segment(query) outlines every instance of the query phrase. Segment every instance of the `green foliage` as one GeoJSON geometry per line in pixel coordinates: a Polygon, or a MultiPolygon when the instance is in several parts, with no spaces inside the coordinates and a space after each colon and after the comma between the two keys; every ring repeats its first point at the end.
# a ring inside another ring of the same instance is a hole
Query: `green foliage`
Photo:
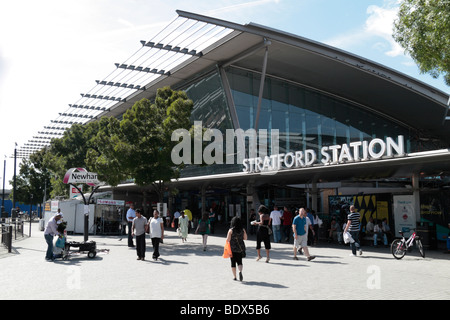
{"type": "Polygon", "coordinates": [[[65,174],[69,168],[82,167],[97,173],[100,180],[114,186],[127,179],[133,179],[138,186],[146,186],[153,185],[161,198],[164,182],[177,177],[181,166],[174,165],[171,160],[171,151],[177,142],[171,142],[172,131],[183,128],[190,129],[190,117],[193,107],[193,103],[184,92],[171,90],[168,86],[158,90],[154,103],[145,98],[138,102],[124,114],[122,120],[112,117],[104,117],[99,120],[83,125],[75,124],[65,131],[62,138],[52,140],[50,146],[32,155],[31,162],[26,160],[22,163],[17,195],[21,193],[20,197],[27,201],[30,193],[37,195],[34,199],[41,201],[43,196],[31,187],[36,184],[42,189],[44,181],[51,182],[51,188],[48,184],[47,194],[51,191],[50,197],[68,195],[68,188],[62,181],[65,174]]]}
{"type": "MultiPolygon", "coordinates": [[[[50,180],[50,172],[43,166],[41,154],[32,155],[29,159],[23,159],[19,166],[19,172],[16,178],[16,192],[15,197],[18,202],[30,204],[30,199],[30,195],[33,195],[31,202],[34,205],[42,202],[45,192],[49,193],[51,189],[50,180]]],[[[13,180],[9,182],[13,185],[13,180]]]]}
{"type": "MultiPolygon", "coordinates": [[[[92,150],[88,152],[87,162],[92,169],[96,171],[101,179],[113,186],[127,178],[132,178],[138,186],[154,185],[157,189],[162,186],[158,183],[177,177],[180,166],[175,166],[171,160],[171,151],[176,142],[171,142],[171,135],[174,129],[190,127],[190,116],[193,106],[193,102],[189,100],[184,92],[171,90],[168,86],[158,90],[154,103],[146,98],[134,104],[124,115],[120,123],[117,119],[109,118],[101,119],[98,132],[92,142],[97,146],[97,150],[92,150]]],[[[159,194],[162,190],[156,190],[159,194]]]]}
{"type": "Polygon", "coordinates": [[[91,142],[95,147],[88,150],[86,156],[86,163],[89,170],[97,172],[100,181],[105,181],[114,186],[127,178],[126,172],[124,171],[121,159],[125,151],[123,145],[120,140],[120,123],[118,119],[111,117],[102,117],[98,123],[98,132],[91,138],[91,142]]]}
{"type": "Polygon", "coordinates": [[[394,28],[394,38],[417,63],[422,73],[429,73],[436,79],[441,73],[444,77],[446,84],[450,86],[450,1],[442,0],[403,0],[398,15],[398,20],[395,21],[394,28]]]}

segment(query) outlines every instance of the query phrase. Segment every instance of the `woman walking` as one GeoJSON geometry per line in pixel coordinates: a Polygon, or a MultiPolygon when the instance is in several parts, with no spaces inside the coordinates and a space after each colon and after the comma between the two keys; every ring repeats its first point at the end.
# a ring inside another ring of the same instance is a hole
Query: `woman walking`
{"type": "Polygon", "coordinates": [[[186,216],[184,210],[183,212],[182,210],[181,215],[178,220],[179,224],[180,231],[183,244],[185,242],[187,238],[188,231],[189,225],[188,227],[189,222],[189,218],[186,216]]]}
{"type": "Polygon", "coordinates": [[[202,234],[203,251],[206,251],[207,240],[208,236],[210,233],[211,227],[209,215],[208,213],[204,213],[200,221],[199,222],[195,233],[198,234],[202,234]]]}
{"type": "Polygon", "coordinates": [[[260,217],[259,221],[254,221],[253,224],[258,226],[257,235],[257,245],[256,247],[258,255],[257,260],[258,262],[262,258],[260,252],[261,246],[261,242],[264,242],[266,253],[266,262],[267,264],[270,260],[269,252],[271,248],[270,239],[270,235],[271,231],[269,227],[270,216],[268,208],[263,205],[261,205],[258,210],[260,217]]]}
{"type": "Polygon", "coordinates": [[[231,252],[232,250],[231,264],[232,272],[235,280],[237,280],[236,275],[236,265],[238,266],[239,272],[239,280],[242,281],[243,279],[242,270],[243,272],[243,267],[242,260],[245,255],[246,250],[244,240],[247,240],[247,233],[243,227],[241,219],[238,217],[234,217],[231,222],[231,225],[227,235],[227,239],[226,241],[230,242],[231,252]]]}
{"type": "Polygon", "coordinates": [[[153,218],[150,219],[150,235],[154,251],[152,256],[155,261],[157,260],[160,255],[159,252],[159,245],[162,241],[164,237],[164,224],[163,219],[159,217],[159,212],[155,209],[153,213],[153,218]]]}

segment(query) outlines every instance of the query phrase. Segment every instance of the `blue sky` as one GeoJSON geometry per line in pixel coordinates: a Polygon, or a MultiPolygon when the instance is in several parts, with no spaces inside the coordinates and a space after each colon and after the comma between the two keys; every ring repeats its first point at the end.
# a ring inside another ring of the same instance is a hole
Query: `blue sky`
{"type": "MultiPolygon", "coordinates": [[[[396,15],[398,4],[396,0],[217,0],[163,0],[79,0],[75,1],[61,0],[16,0],[0,2],[0,109],[2,116],[0,126],[0,158],[13,154],[15,142],[22,146],[61,112],[80,98],[80,93],[89,91],[95,84],[95,80],[102,79],[114,70],[114,63],[124,61],[141,47],[140,40],[148,40],[177,16],[175,10],[179,9],[243,24],[253,22],[328,44],[382,64],[418,79],[448,93],[450,89],[441,78],[435,80],[430,76],[420,74],[416,65],[391,38],[392,23],[396,15]]],[[[12,179],[13,161],[7,157],[7,180],[12,179]]]]}

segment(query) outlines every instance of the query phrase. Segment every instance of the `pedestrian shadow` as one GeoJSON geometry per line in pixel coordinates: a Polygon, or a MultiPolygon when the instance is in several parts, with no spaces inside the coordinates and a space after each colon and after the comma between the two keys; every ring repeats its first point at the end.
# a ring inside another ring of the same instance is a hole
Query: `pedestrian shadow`
{"type": "Polygon", "coordinates": [[[188,262],[173,260],[167,260],[169,259],[159,257],[157,261],[155,261],[152,259],[151,258],[149,259],[146,258],[145,262],[149,263],[160,264],[166,265],[177,264],[188,264],[188,262]]]}
{"type": "Polygon", "coordinates": [[[242,283],[243,285],[252,286],[270,287],[271,288],[286,289],[290,287],[287,287],[287,286],[275,283],[270,283],[262,281],[249,281],[245,280],[242,283]]]}
{"type": "Polygon", "coordinates": [[[75,255],[70,255],[67,259],[57,258],[56,257],[53,261],[54,264],[69,265],[80,265],[84,263],[84,262],[89,263],[93,263],[98,262],[103,260],[103,257],[97,255],[96,257],[92,258],[87,257],[87,255],[85,255],[78,253],[73,254],[75,255]]]}

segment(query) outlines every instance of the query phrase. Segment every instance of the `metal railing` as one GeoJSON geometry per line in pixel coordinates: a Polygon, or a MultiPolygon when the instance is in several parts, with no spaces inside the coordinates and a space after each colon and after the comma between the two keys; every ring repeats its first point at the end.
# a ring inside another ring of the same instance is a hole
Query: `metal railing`
{"type": "Polygon", "coordinates": [[[6,248],[9,254],[12,250],[12,245],[13,239],[16,240],[19,238],[24,236],[24,223],[21,219],[15,218],[0,218],[1,228],[1,242],[6,248]]]}

